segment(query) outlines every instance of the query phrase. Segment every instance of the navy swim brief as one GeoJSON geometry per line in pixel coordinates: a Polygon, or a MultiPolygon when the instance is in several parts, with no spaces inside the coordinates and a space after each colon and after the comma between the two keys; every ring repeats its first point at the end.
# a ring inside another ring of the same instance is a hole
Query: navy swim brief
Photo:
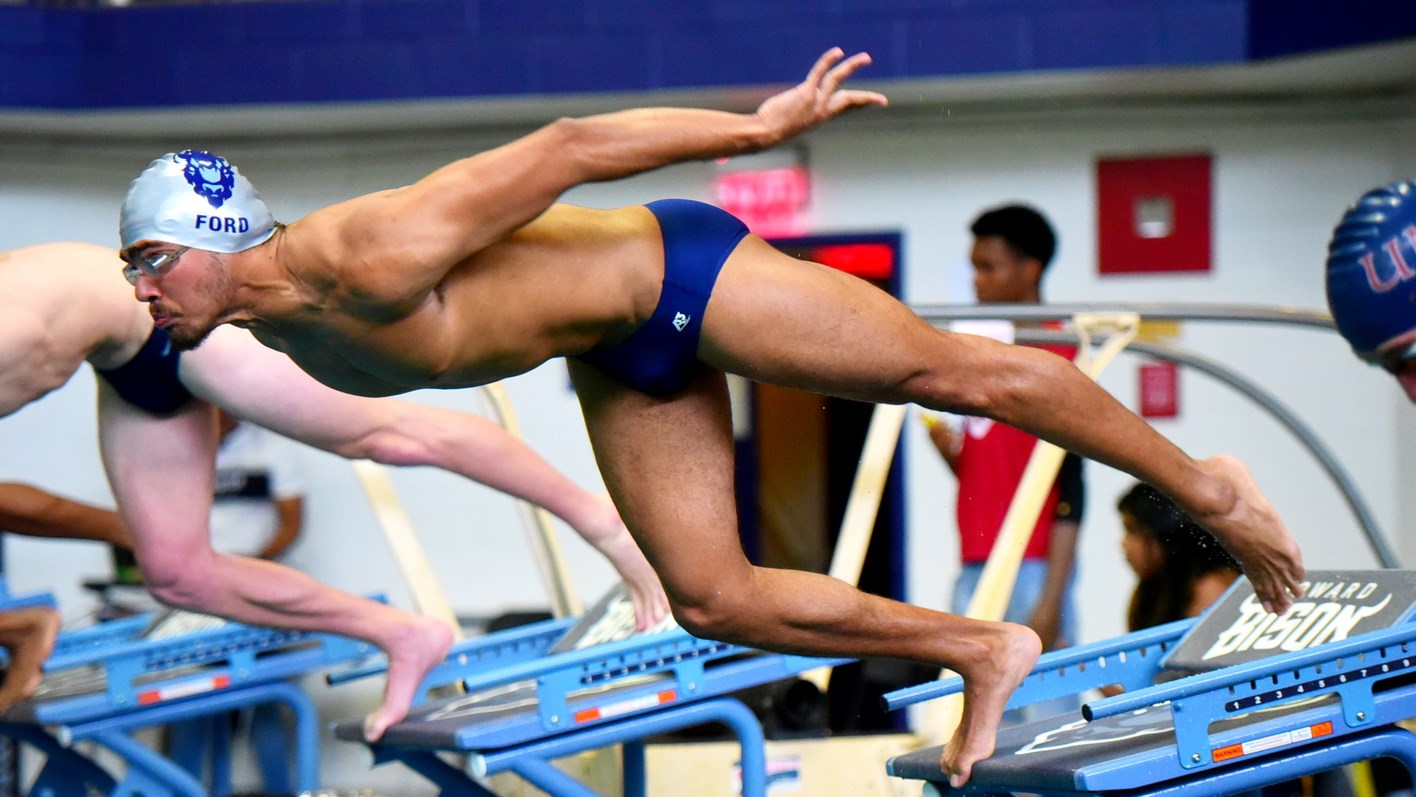
{"type": "Polygon", "coordinates": [[[193,396],[181,382],[178,375],[180,351],[173,346],[167,333],[161,329],[154,327],[150,336],[136,355],[122,366],[111,370],[95,369],[97,374],[111,385],[124,400],[154,415],[166,416],[180,410],[193,396]]]}
{"type": "Polygon", "coordinates": [[[714,206],[690,200],[674,199],[652,202],[645,206],[657,217],[663,240],[665,267],[660,299],[651,317],[621,343],[592,349],[576,358],[595,366],[636,390],[656,396],[667,396],[682,390],[691,381],[698,364],[697,347],[701,331],[701,319],[719,273],[727,257],[749,231],[736,217],[714,206]]]}

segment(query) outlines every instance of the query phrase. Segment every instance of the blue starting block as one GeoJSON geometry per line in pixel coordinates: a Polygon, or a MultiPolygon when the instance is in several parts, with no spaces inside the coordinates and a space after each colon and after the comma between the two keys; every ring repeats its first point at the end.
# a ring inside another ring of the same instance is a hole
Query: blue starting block
{"type": "MultiPolygon", "coordinates": [[[[298,676],[367,657],[375,650],[369,644],[331,635],[253,627],[180,612],[162,612],[155,615],[128,618],[61,635],[45,668],[45,680],[36,694],[0,717],[0,735],[23,742],[45,759],[28,795],[142,795],[146,797],[205,797],[210,790],[193,771],[200,772],[200,762],[171,760],[135,741],[129,734],[138,729],[211,718],[245,707],[283,704],[295,719],[289,747],[295,764],[295,789],[308,791],[318,787],[318,722],[313,701],[290,681],[298,676]],[[108,749],[122,761],[126,771],[115,774],[74,749],[74,743],[87,740],[108,749]]],[[[213,749],[213,792],[229,792],[229,749],[213,749]]]]}
{"type": "Polygon", "coordinates": [[[5,595],[0,597],[0,609],[5,611],[16,610],[38,606],[43,606],[51,608],[58,608],[52,593],[35,593],[22,596],[5,595]]]}
{"type": "MultiPolygon", "coordinates": [[[[676,626],[631,638],[634,608],[621,588],[607,595],[581,619],[549,621],[461,643],[425,681],[422,697],[453,687],[464,694],[422,704],[370,746],[377,764],[399,761],[437,785],[445,797],[488,797],[494,793],[477,783],[480,778],[511,771],[553,797],[585,797],[595,792],[552,764],[557,758],[621,743],[625,795],[645,794],[644,740],[649,736],[708,723],[719,722],[734,732],[741,746],[744,797],[764,797],[766,789],[764,738],[757,716],[730,693],[791,677],[816,668],[849,662],[781,655],[695,638],[676,626]],[[437,753],[455,752],[466,761],[464,769],[451,765],[437,753]]],[[[361,721],[346,721],[335,727],[337,737],[363,743],[361,721]]],[[[373,673],[377,667],[329,675],[332,684],[373,673]]]]}
{"type": "MultiPolygon", "coordinates": [[[[1416,736],[1395,724],[1416,714],[1416,575],[1409,571],[1310,572],[1307,596],[1280,616],[1262,611],[1247,580],[1241,579],[1204,616],[1130,634],[1111,641],[1045,654],[1008,704],[1012,708],[1119,683],[1126,692],[1085,704],[1078,716],[1071,713],[1000,730],[994,755],[976,764],[965,788],[953,790],[940,769],[940,746],[897,756],[886,764],[890,775],[926,781],[926,794],[1140,797],[1144,795],[1230,795],[1376,757],[1391,756],[1416,773],[1416,736]]],[[[962,690],[958,677],[891,692],[883,698],[888,709],[896,709],[962,690]]]]}

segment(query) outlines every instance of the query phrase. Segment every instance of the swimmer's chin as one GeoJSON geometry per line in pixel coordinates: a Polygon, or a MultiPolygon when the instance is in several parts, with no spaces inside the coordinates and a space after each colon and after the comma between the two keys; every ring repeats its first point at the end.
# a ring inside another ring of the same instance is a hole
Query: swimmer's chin
{"type": "Polygon", "coordinates": [[[194,330],[177,325],[175,322],[169,321],[168,326],[162,327],[167,334],[175,348],[182,351],[188,351],[196,348],[207,339],[213,330],[211,328],[194,330]]]}

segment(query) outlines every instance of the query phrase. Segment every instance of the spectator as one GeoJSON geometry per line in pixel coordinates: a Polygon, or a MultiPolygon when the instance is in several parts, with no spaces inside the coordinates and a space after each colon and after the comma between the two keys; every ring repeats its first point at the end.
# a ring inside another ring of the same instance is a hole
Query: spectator
{"type": "Polygon", "coordinates": [[[1239,565],[1215,540],[1168,498],[1149,485],[1137,484],[1119,499],[1118,506],[1125,531],[1122,544],[1126,559],[1138,579],[1127,613],[1128,629],[1135,631],[1198,615],[1216,601],[1240,575],[1239,565]]]}
{"type": "MultiPolygon", "coordinates": [[[[965,612],[1037,439],[1021,430],[983,418],[962,418],[956,423],[944,423],[925,415],[931,439],[959,481],[956,511],[962,566],[953,594],[952,611],[965,612]]],[[[1081,459],[1069,453],[1045,502],[1020,567],[1014,591],[1004,619],[1029,625],[1037,632],[1046,650],[1077,643],[1077,616],[1072,595],[1076,545],[1084,500],[1081,459]]],[[[979,303],[1042,303],[1041,280],[1056,251],[1056,237],[1048,220],[1035,209],[1021,205],[1006,205],[985,211],[970,225],[974,239],[971,253],[976,297],[979,303]]],[[[1042,346],[1070,360],[1076,356],[1074,346],[1042,346]]]]}

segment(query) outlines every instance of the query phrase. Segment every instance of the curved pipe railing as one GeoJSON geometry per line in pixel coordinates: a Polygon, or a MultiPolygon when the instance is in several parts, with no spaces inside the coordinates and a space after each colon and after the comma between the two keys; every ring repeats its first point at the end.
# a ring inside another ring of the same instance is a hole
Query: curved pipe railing
{"type": "Polygon", "coordinates": [[[1076,314],[1135,312],[1148,321],[1179,321],[1183,320],[1283,324],[1329,329],[1336,329],[1328,313],[1293,307],[1261,305],[1162,303],[1142,303],[1099,303],[1035,305],[1031,304],[1004,304],[970,305],[936,304],[912,305],[913,311],[932,323],[960,320],[1001,319],[1015,321],[1065,320],[1076,314]]]}
{"type": "MultiPolygon", "coordinates": [[[[1273,323],[1333,329],[1333,323],[1327,314],[1298,308],[1240,305],[1140,304],[1021,305],[919,305],[913,309],[932,324],[956,320],[1001,319],[1013,321],[1065,320],[1078,313],[1138,312],[1143,319],[1174,321],[1189,320],[1273,323]]],[[[1230,387],[1256,404],[1288,430],[1315,458],[1342,495],[1353,513],[1372,551],[1384,568],[1400,568],[1399,560],[1382,533],[1356,485],[1331,452],[1305,423],[1270,393],[1236,372],[1209,359],[1170,345],[1134,340],[1127,346],[1129,350],[1193,368],[1230,387]]],[[[1073,332],[1060,330],[1018,329],[1015,340],[1024,343],[1075,343],[1079,340],[1073,332]]]]}

